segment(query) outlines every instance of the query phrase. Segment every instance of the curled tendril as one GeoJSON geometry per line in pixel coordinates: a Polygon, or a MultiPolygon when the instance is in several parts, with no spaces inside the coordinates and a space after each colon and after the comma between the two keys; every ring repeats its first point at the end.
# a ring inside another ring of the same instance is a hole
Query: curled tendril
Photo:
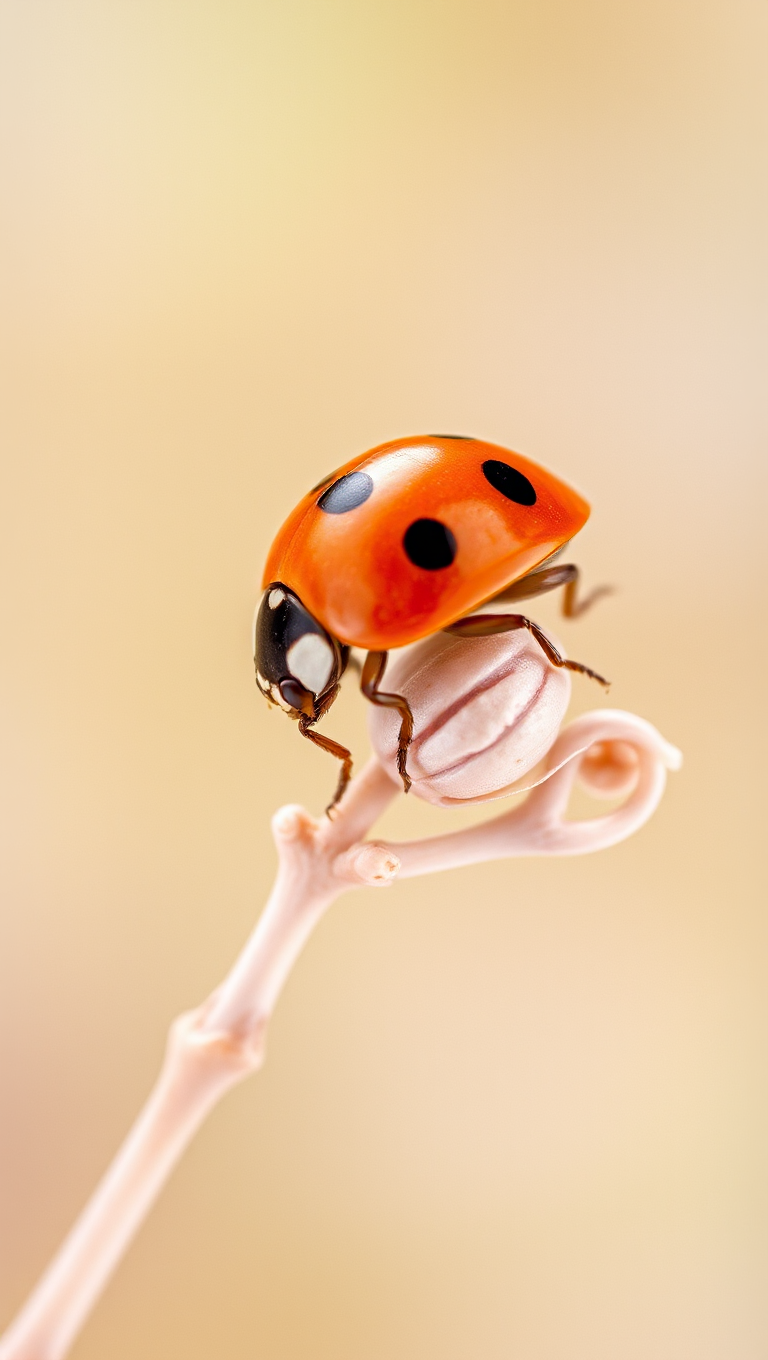
{"type": "Polygon", "coordinates": [[[267,1024],[290,970],[318,920],[338,896],[354,887],[387,887],[402,878],[501,857],[584,854],[612,845],[633,833],[652,815],[663,793],[667,770],[678,768],[682,757],[649,723],[629,713],[607,709],[585,714],[558,734],[570,687],[568,675],[553,668],[526,633],[474,640],[432,639],[400,659],[388,675],[412,701],[418,731],[409,757],[416,795],[444,805],[484,800],[527,789],[524,801],[474,827],[400,844],[365,839],[379,816],[399,793],[394,762],[396,734],[377,709],[371,722],[375,756],[347,789],[334,820],[313,818],[300,806],[283,807],[272,820],[279,865],[273,891],[251,935],[226,978],[202,1004],[173,1024],[164,1062],[153,1091],[100,1185],[26,1304],[0,1342],[0,1360],[25,1360],[44,1355],[62,1360],[162,1186],[202,1121],[226,1090],[262,1065],[267,1024]],[[567,820],[567,803],[576,779],[594,796],[625,798],[620,806],[590,820],[567,820]]]}

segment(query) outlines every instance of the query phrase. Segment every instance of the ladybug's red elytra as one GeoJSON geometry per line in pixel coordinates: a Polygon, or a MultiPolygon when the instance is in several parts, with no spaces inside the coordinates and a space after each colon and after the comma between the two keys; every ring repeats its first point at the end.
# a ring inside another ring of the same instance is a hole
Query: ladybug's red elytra
{"type": "Polygon", "coordinates": [[[351,776],[350,750],[314,730],[335,699],[353,647],[366,649],[360,688],[372,703],[398,709],[401,721],[397,765],[406,792],[410,786],[406,755],[413,731],[413,717],[406,698],[380,690],[389,651],[442,629],[467,638],[527,628],[552,663],[608,683],[585,665],[563,658],[539,627],[522,614],[472,612],[489,601],[508,603],[564,586],[563,613],[572,618],[607,590],[604,586],[577,604],[578,567],[552,563],[589,517],[589,505],[577,492],[534,461],[500,446],[469,437],[430,434],[389,441],[352,460],[319,483],[300,501],[277,535],[268,556],[263,579],[264,594],[255,624],[255,664],[258,689],[297,720],[301,734],[342,761],[338,786],[328,812],[338,803],[351,776]]]}

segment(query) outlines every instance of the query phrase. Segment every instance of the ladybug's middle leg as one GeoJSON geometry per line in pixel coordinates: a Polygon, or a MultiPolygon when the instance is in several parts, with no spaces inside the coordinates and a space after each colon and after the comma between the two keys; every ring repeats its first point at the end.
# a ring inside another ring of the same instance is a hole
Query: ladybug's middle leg
{"type": "Polygon", "coordinates": [[[406,768],[407,752],[413,733],[413,715],[407,699],[403,696],[382,691],[378,687],[384,675],[388,655],[386,651],[369,651],[362,668],[361,689],[366,698],[375,705],[395,708],[399,712],[401,721],[398,741],[397,768],[403,783],[404,792],[408,792],[412,782],[406,768]]]}
{"type": "Polygon", "coordinates": [[[588,676],[608,689],[610,683],[584,664],[564,658],[540,627],[534,622],[521,614],[482,614],[462,618],[442,631],[458,637],[482,637],[526,628],[531,633],[553,666],[565,668],[588,676]]]}
{"type": "Polygon", "coordinates": [[[562,614],[568,618],[576,618],[590,608],[599,599],[613,591],[613,587],[606,585],[595,587],[582,601],[576,601],[579,581],[579,568],[573,564],[558,564],[532,572],[507,586],[492,599],[494,603],[513,602],[538,595],[563,586],[565,587],[562,604],[562,614]]]}

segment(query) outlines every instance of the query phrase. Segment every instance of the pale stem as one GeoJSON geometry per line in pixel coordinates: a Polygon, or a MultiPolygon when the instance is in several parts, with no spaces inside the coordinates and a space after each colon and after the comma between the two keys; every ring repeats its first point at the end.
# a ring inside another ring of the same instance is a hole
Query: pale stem
{"type": "Polygon", "coordinates": [[[677,754],[650,725],[630,715],[611,710],[579,719],[559,737],[548,757],[550,767],[571,761],[532,791],[523,805],[470,830],[396,846],[362,840],[399,790],[375,759],[351,785],[333,821],[314,821],[301,807],[283,807],[272,820],[279,864],[275,885],[259,921],[226,979],[200,1007],[179,1017],[171,1027],[163,1066],[145,1107],[86,1208],[0,1344],[0,1360],[62,1360],[197,1128],[226,1091],[262,1064],[266,1026],[287,977],[314,926],[338,895],[356,886],[386,886],[397,878],[508,855],[583,853],[612,844],[630,834],[652,814],[664,789],[664,770],[680,763],[677,754]],[[632,744],[639,754],[639,779],[628,801],[607,816],[584,822],[565,822],[564,811],[581,756],[590,744],[615,739],[632,744]]]}

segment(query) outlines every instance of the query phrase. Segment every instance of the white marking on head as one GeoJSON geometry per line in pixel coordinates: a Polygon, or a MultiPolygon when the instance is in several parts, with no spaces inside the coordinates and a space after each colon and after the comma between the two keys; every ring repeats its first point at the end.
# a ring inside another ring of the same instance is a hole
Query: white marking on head
{"type": "Polygon", "coordinates": [[[275,588],[270,591],[268,598],[269,605],[272,609],[276,609],[286,598],[285,593],[281,588],[275,588]]]}
{"type": "Polygon", "coordinates": [[[315,633],[305,633],[289,649],[286,657],[290,673],[302,685],[316,696],[323,692],[333,671],[334,655],[331,645],[322,635],[315,633]]]}

